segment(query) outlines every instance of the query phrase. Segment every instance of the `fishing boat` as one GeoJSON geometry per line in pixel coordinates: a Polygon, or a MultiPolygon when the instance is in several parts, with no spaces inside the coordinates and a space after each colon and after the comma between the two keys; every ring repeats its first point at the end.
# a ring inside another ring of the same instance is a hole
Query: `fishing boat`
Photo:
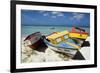
{"type": "Polygon", "coordinates": [[[71,48],[67,48],[69,47],[55,45],[49,42],[48,40],[44,39],[44,41],[48,47],[49,48],[57,52],[59,52],[65,54],[71,58],[73,58],[77,52],[78,50],[74,48],[73,49],[71,48]]]}
{"type": "Polygon", "coordinates": [[[26,45],[33,49],[38,49],[36,48],[42,47],[42,45],[47,47],[44,42],[42,38],[41,39],[42,35],[40,32],[36,32],[32,34],[30,34],[30,35],[26,37],[24,41],[26,45]]]}
{"type": "Polygon", "coordinates": [[[55,27],[51,27],[50,29],[55,29],[55,27]]]}

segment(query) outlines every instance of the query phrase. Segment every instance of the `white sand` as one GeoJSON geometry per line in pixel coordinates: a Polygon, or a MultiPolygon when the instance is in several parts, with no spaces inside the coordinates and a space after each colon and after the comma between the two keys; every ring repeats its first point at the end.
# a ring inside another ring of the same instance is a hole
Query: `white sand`
{"type": "MultiPolygon", "coordinates": [[[[81,53],[87,61],[88,60],[90,59],[90,47],[82,47],[80,50],[81,53]]],[[[88,41],[90,42],[90,37],[89,37],[85,40],[88,41]]]]}

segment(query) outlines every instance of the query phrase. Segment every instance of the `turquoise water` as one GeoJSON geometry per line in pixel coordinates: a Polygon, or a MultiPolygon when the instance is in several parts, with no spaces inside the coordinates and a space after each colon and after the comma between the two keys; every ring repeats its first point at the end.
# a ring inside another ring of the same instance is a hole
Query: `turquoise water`
{"type": "MultiPolygon", "coordinates": [[[[66,27],[66,26],[23,26],[21,28],[22,37],[25,37],[35,32],[40,32],[46,35],[51,34],[52,32],[59,32],[59,31],[68,30],[71,31],[72,27],[66,27]]],[[[85,29],[86,31],[87,32],[90,33],[90,31],[89,28],[86,27],[86,28],[83,28],[83,29],[85,29]]],[[[82,28],[82,27],[81,28],[82,28]]]]}

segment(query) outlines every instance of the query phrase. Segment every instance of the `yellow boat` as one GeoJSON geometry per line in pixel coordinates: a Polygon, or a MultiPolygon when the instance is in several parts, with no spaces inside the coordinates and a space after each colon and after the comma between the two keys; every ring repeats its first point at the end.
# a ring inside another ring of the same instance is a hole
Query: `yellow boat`
{"type": "Polygon", "coordinates": [[[66,30],[59,32],[51,34],[52,35],[47,36],[47,39],[50,40],[48,41],[54,45],[59,46],[61,46],[67,48],[73,48],[80,49],[80,46],[79,45],[74,43],[73,39],[70,39],[69,36],[69,32],[66,30]]]}
{"type": "Polygon", "coordinates": [[[50,42],[54,44],[58,44],[58,43],[63,41],[69,38],[68,37],[69,32],[66,30],[65,30],[61,32],[54,33],[51,35],[47,36],[47,39],[51,41],[50,42]]]}

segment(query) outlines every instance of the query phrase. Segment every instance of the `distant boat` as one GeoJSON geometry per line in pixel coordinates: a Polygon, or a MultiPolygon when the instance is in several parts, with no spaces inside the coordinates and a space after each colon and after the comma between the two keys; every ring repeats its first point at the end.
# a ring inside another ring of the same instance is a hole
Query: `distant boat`
{"type": "Polygon", "coordinates": [[[55,29],[55,27],[51,27],[50,29],[55,29]]]}

